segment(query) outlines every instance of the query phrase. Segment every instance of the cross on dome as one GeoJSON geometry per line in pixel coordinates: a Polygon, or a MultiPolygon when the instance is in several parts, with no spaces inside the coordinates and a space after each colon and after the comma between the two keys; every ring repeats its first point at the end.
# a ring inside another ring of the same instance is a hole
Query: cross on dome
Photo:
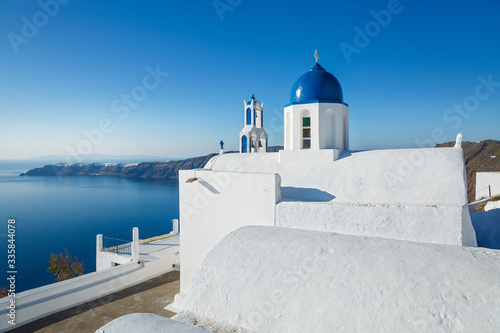
{"type": "Polygon", "coordinates": [[[316,59],[316,63],[318,63],[319,56],[318,55],[317,49],[316,48],[314,56],[316,59]]]}

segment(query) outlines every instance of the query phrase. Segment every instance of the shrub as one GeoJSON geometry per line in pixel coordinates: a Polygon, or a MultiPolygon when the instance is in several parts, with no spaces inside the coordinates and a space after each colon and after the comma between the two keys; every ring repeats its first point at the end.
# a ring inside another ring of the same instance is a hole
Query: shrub
{"type": "Polygon", "coordinates": [[[79,262],[77,256],[72,260],[69,255],[66,249],[65,251],[65,255],[61,252],[58,256],[52,253],[50,259],[48,260],[50,265],[47,270],[56,276],[55,281],[62,281],[73,278],[80,275],[84,275],[84,266],[82,262],[79,262]]]}
{"type": "Polygon", "coordinates": [[[9,289],[4,287],[0,287],[0,298],[7,297],[9,293],[9,289]]]}
{"type": "Polygon", "coordinates": [[[484,208],[486,204],[482,204],[477,207],[476,208],[473,212],[483,212],[485,211],[484,208]]]}

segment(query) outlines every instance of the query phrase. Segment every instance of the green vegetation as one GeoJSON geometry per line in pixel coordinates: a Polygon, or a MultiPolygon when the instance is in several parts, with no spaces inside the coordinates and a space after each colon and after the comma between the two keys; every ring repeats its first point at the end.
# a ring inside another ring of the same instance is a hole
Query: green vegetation
{"type": "Polygon", "coordinates": [[[473,212],[483,212],[485,211],[484,208],[486,204],[482,204],[477,207],[476,208],[473,212]]]}
{"type": "Polygon", "coordinates": [[[500,201],[500,195],[499,196],[495,196],[490,200],[493,201],[500,201]]]}
{"type": "Polygon", "coordinates": [[[48,260],[50,265],[47,270],[56,276],[55,281],[62,281],[73,278],[80,275],[84,275],[84,267],[83,263],[79,262],[77,256],[72,260],[69,255],[66,249],[66,256],[61,252],[58,256],[52,253],[50,259],[48,260]]]}

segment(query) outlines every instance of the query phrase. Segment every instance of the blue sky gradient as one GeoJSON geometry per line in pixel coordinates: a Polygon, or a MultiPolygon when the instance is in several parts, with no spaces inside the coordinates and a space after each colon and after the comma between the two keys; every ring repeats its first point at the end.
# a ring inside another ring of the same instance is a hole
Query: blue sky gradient
{"type": "Polygon", "coordinates": [[[457,132],[463,132],[465,142],[500,138],[500,2],[495,0],[441,2],[415,1],[317,1],[303,2],[247,0],[187,1],[61,1],[0,1],[0,159],[66,154],[70,151],[118,155],[150,155],[180,158],[207,154],[218,150],[218,142],[222,139],[227,150],[238,149],[238,135],[243,125],[243,101],[253,94],[264,104],[264,124],[272,145],[283,145],[283,106],[288,103],[293,82],[314,64],[313,51],[318,48],[320,64],[337,77],[343,88],[345,102],[349,104],[351,150],[426,146],[455,139],[457,132]],[[135,92],[141,99],[132,106],[122,102],[123,96],[135,92]],[[160,71],[160,82],[151,77],[150,71],[160,71]],[[36,32],[25,27],[27,21],[35,26],[36,32]],[[357,51],[346,55],[346,48],[357,51]],[[144,79],[150,89],[144,89],[144,79]]]}

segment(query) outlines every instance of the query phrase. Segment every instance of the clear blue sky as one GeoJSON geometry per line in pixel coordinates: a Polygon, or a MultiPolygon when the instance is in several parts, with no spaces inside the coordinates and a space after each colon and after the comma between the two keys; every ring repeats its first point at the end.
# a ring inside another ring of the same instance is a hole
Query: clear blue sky
{"type": "Polygon", "coordinates": [[[55,0],[42,0],[51,15],[45,14],[38,1],[0,1],[0,159],[66,154],[69,150],[118,155],[150,155],[176,157],[189,157],[218,151],[218,142],[223,139],[227,149],[237,149],[239,132],[243,126],[243,101],[253,94],[266,105],[264,123],[272,145],[283,144],[282,115],[294,81],[314,64],[313,51],[318,48],[321,65],[337,77],[343,88],[345,102],[349,104],[351,150],[414,147],[424,140],[444,141],[453,141],[458,132],[463,132],[465,142],[500,138],[500,2],[495,0],[430,2],[417,0],[387,1],[305,1],[220,0],[216,9],[213,1],[62,1],[56,13],[55,0]],[[146,80],[147,90],[142,87],[148,68],[169,74],[158,83],[151,78],[146,80]],[[133,93],[142,100],[130,107],[120,100],[122,95],[133,93]],[[382,14],[382,24],[376,22],[372,12],[390,12],[390,20],[382,14]],[[82,131],[94,132],[94,143],[89,146],[82,131]],[[95,134],[103,120],[107,133],[95,134]],[[357,36],[359,30],[367,32],[369,40],[357,36]],[[494,82],[485,85],[478,77],[494,82]]]}

